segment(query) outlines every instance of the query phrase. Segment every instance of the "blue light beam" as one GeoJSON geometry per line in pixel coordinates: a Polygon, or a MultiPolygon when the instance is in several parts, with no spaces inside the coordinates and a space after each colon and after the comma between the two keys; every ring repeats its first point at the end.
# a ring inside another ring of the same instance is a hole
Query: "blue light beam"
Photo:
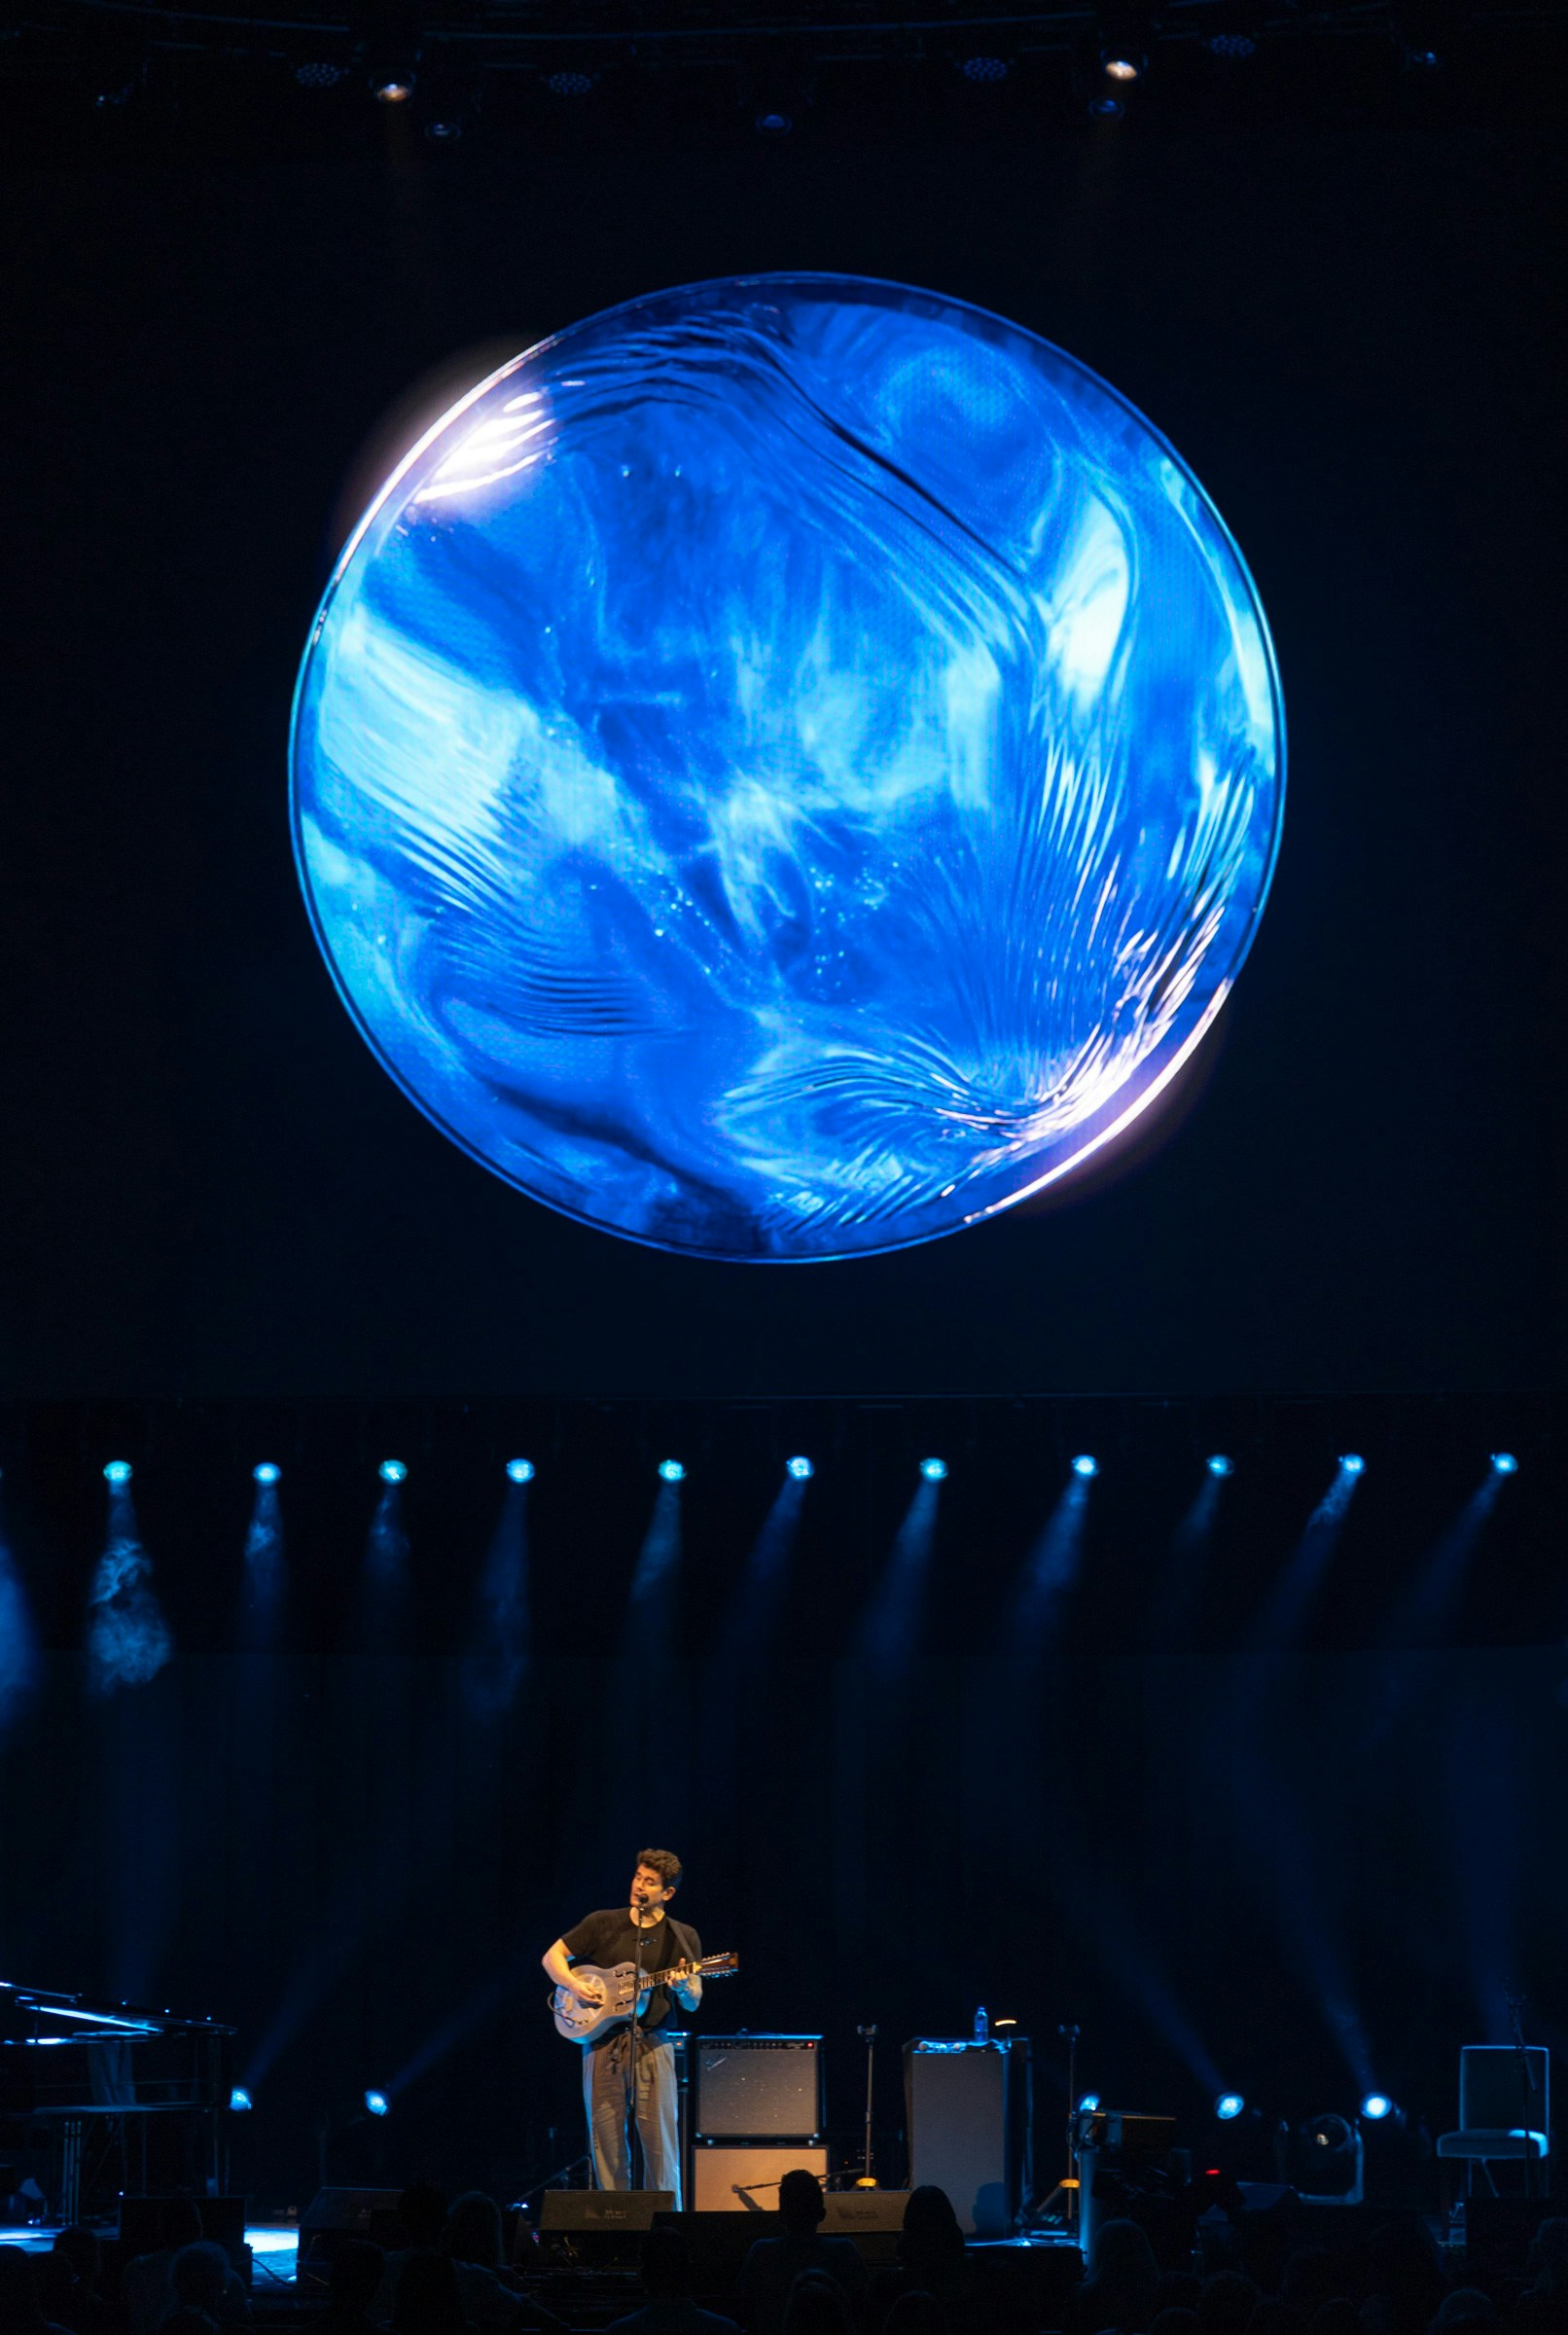
{"type": "Polygon", "coordinates": [[[1281,1650],[1296,1634],[1332,1561],[1365,1464],[1357,1455],[1343,1455],[1328,1491],[1311,1515],[1300,1540],[1262,1614],[1254,1639],[1260,1650],[1281,1650]]]}
{"type": "Polygon", "coordinates": [[[88,1645],[90,1692],[101,1698],[149,1683],[172,1657],[172,1639],[151,1585],[152,1564],[140,1542],[126,1467],[124,1476],[110,1476],[108,1468],[108,1514],[106,1539],[89,1593],[88,1645]]]}
{"type": "Polygon", "coordinates": [[[942,1478],[946,1472],[941,1461],[922,1462],[921,1479],[896,1535],[886,1567],[864,1616],[859,1633],[860,1653],[875,1667],[890,1670],[904,1669],[911,1657],[917,1640],[936,1530],[942,1478]],[[932,1475],[932,1468],[941,1468],[941,1475],[932,1475]]]}
{"type": "Polygon", "coordinates": [[[513,1461],[507,1471],[508,1480],[498,1522],[476,1592],[471,1649],[462,1666],[462,1691],[468,1706],[479,1720],[495,1720],[513,1704],[526,1674],[530,1656],[531,1630],[528,1576],[529,1463],[513,1461]],[[528,1466],[528,1477],[514,1473],[519,1465],[528,1466]]]}
{"type": "Polygon", "coordinates": [[[1024,1661],[1037,1657],[1055,1625],[1077,1578],[1082,1560],[1083,1538],[1090,1480],[1076,1464],[1026,1563],[1010,1615],[1006,1618],[1003,1650],[1024,1661]]]}
{"type": "Polygon", "coordinates": [[[38,1665],[38,1643],[33,1618],[3,1525],[0,1519],[0,1733],[20,1714],[36,1679],[38,1665]]]}

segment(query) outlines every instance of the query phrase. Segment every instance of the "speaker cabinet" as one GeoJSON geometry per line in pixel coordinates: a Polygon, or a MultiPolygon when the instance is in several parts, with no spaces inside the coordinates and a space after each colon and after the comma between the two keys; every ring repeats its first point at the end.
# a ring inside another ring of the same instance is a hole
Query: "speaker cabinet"
{"type": "Polygon", "coordinates": [[[736,2146],[707,2143],[695,2146],[692,2159],[692,2204],[695,2212],[774,2213],[778,2206],[778,2186],[785,2173],[800,2168],[810,2172],[824,2182],[828,2173],[828,2152],[825,2146],[804,2144],[736,2146]]]}
{"type": "Polygon", "coordinates": [[[1023,2038],[984,2043],[949,2042],[921,2038],[906,2044],[906,2095],[911,2187],[933,2184],[947,2192],[965,2234],[994,2239],[1011,2236],[1018,2208],[1027,2120],[1027,2043],[1023,2038]]]}
{"type": "Polygon", "coordinates": [[[698,2036],[692,2052],[696,2101],[694,2130],[699,2139],[814,2138],[823,2129],[823,2057],[820,2036],[768,2035],[698,2036]]]}

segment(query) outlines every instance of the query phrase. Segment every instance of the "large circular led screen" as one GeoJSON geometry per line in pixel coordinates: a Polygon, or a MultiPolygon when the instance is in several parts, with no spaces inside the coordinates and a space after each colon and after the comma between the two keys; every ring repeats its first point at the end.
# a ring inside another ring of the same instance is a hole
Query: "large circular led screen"
{"type": "Polygon", "coordinates": [[[440,1129],[521,1191],[619,1235],[706,1256],[780,1260],[842,1257],[928,1239],[996,1211],[1063,1173],[1128,1124],[1196,1044],[1241,964],[1264,904],[1283,813],[1283,725],[1273,654],[1255,589],[1223,522],[1179,456],[1126,402],[1073,358],[1009,322],[924,291],[829,275],[725,279],[646,298],[574,327],[513,361],[454,407],[390,477],[349,541],[321,607],[300,679],[292,750],[297,852],[319,937],[343,997],[386,1067],[440,1129]]]}

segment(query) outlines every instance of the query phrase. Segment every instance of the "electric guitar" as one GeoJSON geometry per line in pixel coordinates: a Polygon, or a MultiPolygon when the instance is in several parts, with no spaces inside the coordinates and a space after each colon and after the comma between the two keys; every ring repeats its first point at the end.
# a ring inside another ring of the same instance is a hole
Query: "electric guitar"
{"type": "MultiPolygon", "coordinates": [[[[574,1975],[599,1984],[603,1998],[594,2004],[583,2003],[563,1986],[553,1990],[549,1997],[557,2032],[565,2039],[587,2047],[613,2026],[630,2022],[634,2012],[640,2019],[647,2003],[637,1998],[637,1974],[634,1962],[627,1960],[608,1969],[585,1963],[574,1965],[574,1975]]],[[[640,1989],[644,1998],[654,1990],[698,1976],[705,1980],[728,1975],[738,1969],[739,1957],[732,1953],[706,1957],[697,1961],[641,1974],[640,1989]]]]}

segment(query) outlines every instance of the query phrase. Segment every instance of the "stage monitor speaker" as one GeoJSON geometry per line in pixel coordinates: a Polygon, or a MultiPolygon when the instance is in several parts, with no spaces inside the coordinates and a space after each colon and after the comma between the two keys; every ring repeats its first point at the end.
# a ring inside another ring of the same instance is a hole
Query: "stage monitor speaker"
{"type": "Polygon", "coordinates": [[[674,2211],[674,2192],[645,2190],[631,2191],[546,2190],[542,2196],[538,2227],[542,2235],[588,2232],[644,2233],[653,2226],[656,2215],[674,2211]]]}
{"type": "Polygon", "coordinates": [[[1019,2206],[1028,2107],[1028,2043],[1021,2037],[983,2043],[950,2042],[922,2038],[906,2044],[906,2097],[911,2187],[936,2185],[947,2192],[965,2234],[993,2239],[1011,2237],[1019,2206]]]}
{"type": "Polygon", "coordinates": [[[824,2199],[826,2213],[822,2228],[823,2235],[901,2234],[909,2197],[908,2190],[853,2190],[830,2192],[824,2199]]]}
{"type": "Polygon", "coordinates": [[[727,2037],[700,2036],[693,2053],[696,2103],[693,2129],[697,2139],[814,2138],[823,2129],[823,2058],[821,2036],[746,2034],[727,2037]]]}
{"type": "Polygon", "coordinates": [[[361,2237],[372,2236],[373,2225],[397,2216],[400,2193],[397,2189],[342,2187],[320,2187],[300,2222],[301,2233],[330,2230],[342,2231],[361,2237]]]}
{"type": "Polygon", "coordinates": [[[698,2143],[692,2155],[692,2202],[695,2211],[771,2214],[777,2211],[779,2184],[787,2171],[805,2169],[825,2182],[828,2171],[827,2147],[805,2143],[770,2145],[721,2145],[698,2143]]]}

